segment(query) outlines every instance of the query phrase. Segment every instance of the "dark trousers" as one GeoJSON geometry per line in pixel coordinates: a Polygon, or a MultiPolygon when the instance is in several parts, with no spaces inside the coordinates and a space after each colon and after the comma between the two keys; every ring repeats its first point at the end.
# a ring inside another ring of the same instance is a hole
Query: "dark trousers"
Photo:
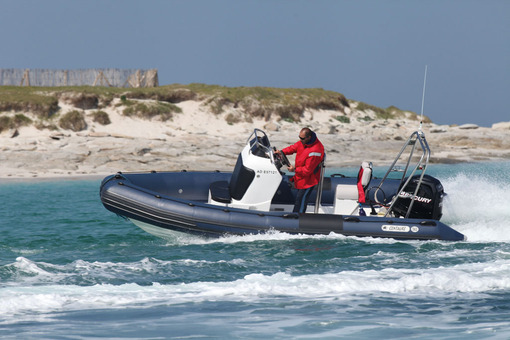
{"type": "Polygon", "coordinates": [[[297,189],[297,194],[294,207],[293,212],[297,212],[302,213],[306,212],[307,207],[310,195],[315,187],[315,186],[312,187],[304,189],[297,189]]]}

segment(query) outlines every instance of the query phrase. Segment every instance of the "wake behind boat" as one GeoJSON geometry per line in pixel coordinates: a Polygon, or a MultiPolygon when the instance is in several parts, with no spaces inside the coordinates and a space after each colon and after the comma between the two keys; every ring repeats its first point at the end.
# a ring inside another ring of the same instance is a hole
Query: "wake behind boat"
{"type": "Polygon", "coordinates": [[[408,139],[386,173],[382,178],[372,178],[372,163],[363,162],[357,177],[347,177],[337,174],[324,177],[324,166],[321,170],[321,181],[312,195],[307,213],[292,213],[296,192],[287,175],[280,170],[284,164],[290,164],[282,153],[276,153],[264,131],[255,129],[248,139],[232,172],[173,172],[119,173],[106,177],[101,184],[100,193],[101,200],[106,209],[126,218],[144,230],[159,237],[167,237],[176,231],[180,232],[210,236],[257,234],[275,230],[291,234],[327,234],[334,233],[349,236],[365,236],[401,239],[440,240],[460,241],[465,239],[464,235],[439,221],[442,215],[443,187],[438,179],[425,174],[430,155],[430,150],[424,134],[421,130],[414,132],[408,139]]]}

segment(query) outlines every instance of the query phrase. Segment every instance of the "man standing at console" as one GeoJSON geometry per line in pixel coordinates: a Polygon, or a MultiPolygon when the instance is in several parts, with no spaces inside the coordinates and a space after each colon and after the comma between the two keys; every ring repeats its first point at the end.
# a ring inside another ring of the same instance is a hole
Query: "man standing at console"
{"type": "Polygon", "coordinates": [[[295,166],[289,166],[288,171],[296,173],[290,180],[294,183],[294,187],[298,190],[293,212],[306,212],[309,197],[315,186],[319,183],[320,177],[320,165],[324,158],[324,149],[323,145],[319,140],[314,132],[308,128],[303,128],[299,134],[299,141],[294,144],[276,152],[281,152],[286,155],[290,155],[296,153],[295,166]]]}

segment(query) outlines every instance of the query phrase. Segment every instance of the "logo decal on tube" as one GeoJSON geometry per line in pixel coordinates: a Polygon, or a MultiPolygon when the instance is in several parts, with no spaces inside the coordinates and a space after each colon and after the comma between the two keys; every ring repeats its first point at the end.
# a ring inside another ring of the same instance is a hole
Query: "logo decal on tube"
{"type": "Polygon", "coordinates": [[[384,225],[381,227],[383,231],[388,232],[408,232],[410,231],[410,227],[409,226],[399,225],[384,225]]]}

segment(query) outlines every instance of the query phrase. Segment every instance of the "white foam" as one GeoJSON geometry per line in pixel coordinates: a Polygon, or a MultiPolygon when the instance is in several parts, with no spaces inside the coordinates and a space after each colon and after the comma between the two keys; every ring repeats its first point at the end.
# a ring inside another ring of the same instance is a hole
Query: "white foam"
{"type": "Polygon", "coordinates": [[[510,289],[510,258],[483,263],[471,263],[453,266],[422,269],[399,269],[391,268],[379,270],[353,271],[344,271],[337,273],[296,276],[281,272],[271,275],[255,273],[247,275],[237,280],[226,282],[199,282],[165,285],[155,283],[150,286],[143,286],[132,283],[120,285],[103,284],[91,286],[55,285],[4,287],[0,288],[0,319],[4,319],[8,322],[14,322],[16,315],[23,314],[94,309],[111,309],[135,307],[151,307],[159,305],[169,305],[207,301],[258,301],[283,298],[329,301],[334,303],[340,299],[347,303],[366,296],[393,296],[398,293],[399,298],[414,297],[428,297],[461,296],[465,298],[480,298],[480,294],[510,289]]]}
{"type": "Polygon", "coordinates": [[[14,263],[6,265],[4,267],[11,267],[14,274],[11,282],[4,282],[5,285],[26,285],[59,284],[79,281],[88,282],[115,280],[124,278],[128,278],[132,275],[153,275],[157,276],[160,271],[170,270],[174,265],[189,266],[225,263],[235,265],[242,265],[245,261],[244,259],[218,260],[205,260],[179,259],[167,261],[146,257],[139,261],[131,262],[103,262],[97,261],[91,262],[82,260],[78,260],[64,265],[52,264],[41,262],[35,262],[23,257],[18,257],[14,263]]]}
{"type": "Polygon", "coordinates": [[[175,239],[167,243],[168,246],[174,246],[175,244],[186,245],[202,245],[220,243],[228,244],[247,243],[262,241],[276,241],[299,240],[304,240],[308,239],[315,240],[353,240],[373,244],[391,244],[400,242],[415,243],[413,240],[399,240],[388,238],[359,237],[353,236],[346,236],[341,234],[331,233],[327,235],[290,234],[283,232],[273,230],[266,233],[241,235],[229,235],[227,234],[218,238],[206,238],[188,235],[188,237],[184,238],[175,239]]]}
{"type": "Polygon", "coordinates": [[[459,174],[454,177],[442,181],[444,185],[447,195],[444,201],[443,216],[442,221],[452,226],[453,228],[466,235],[469,242],[510,242],[510,235],[508,229],[510,222],[510,183],[508,183],[508,178],[504,181],[499,180],[489,177],[483,177],[479,175],[473,175],[459,174]]]}

